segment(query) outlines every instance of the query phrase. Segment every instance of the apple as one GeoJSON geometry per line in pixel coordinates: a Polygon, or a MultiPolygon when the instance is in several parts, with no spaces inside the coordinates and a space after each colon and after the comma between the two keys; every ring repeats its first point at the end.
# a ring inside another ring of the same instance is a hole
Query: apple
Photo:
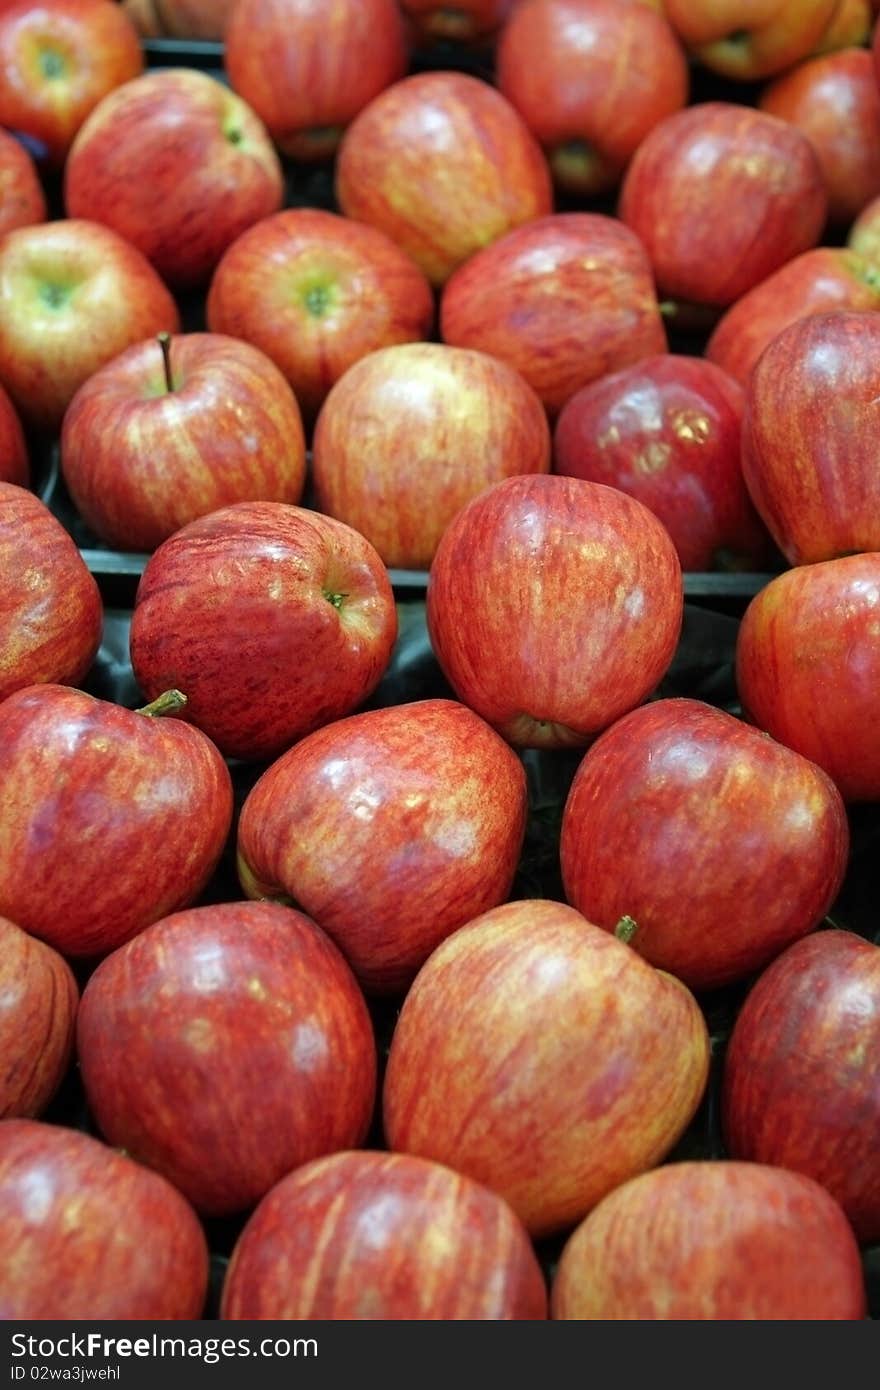
{"type": "Polygon", "coordinates": [[[376,1050],[369,1013],[351,972],[329,938],[304,914],[270,903],[212,904],[169,916],[102,961],[84,989],[77,1024],[77,1045],[86,1097],[98,1126],[108,1140],[171,1181],[201,1211],[215,1216],[240,1211],[254,1205],[282,1176],[311,1159],[362,1143],[372,1117],[376,1083],[376,1050]]]}
{"type": "Polygon", "coordinates": [[[852,223],[846,238],[847,246],[873,263],[880,261],[880,196],[871,199],[852,223]]]}
{"type": "Polygon", "coordinates": [[[640,237],[647,250],[661,295],[725,308],[790,259],[817,244],[827,218],[827,197],[819,158],[805,135],[779,118],[729,101],[702,102],[663,119],[644,139],[624,175],[619,205],[619,217],[640,237]]]}
{"type": "Polygon", "coordinates": [[[536,476],[509,479],[495,485],[463,508],[441,539],[428,579],[426,610],[429,638],[440,665],[459,698],[514,744],[527,747],[579,746],[651,694],[667,670],[678,643],[683,611],[681,571],[674,545],[665,528],[640,502],[615,489],[573,478],[536,476]]]}
{"type": "Polygon", "coordinates": [[[847,247],[816,247],[794,258],[745,294],[723,314],[712,331],[705,348],[705,356],[746,388],[753,367],[768,344],[790,324],[809,315],[839,309],[880,310],[880,271],[866,256],[847,247]]]}
{"type": "Polygon", "coordinates": [[[202,1315],[208,1284],[208,1252],[204,1233],[191,1207],[167,1181],[88,1135],[72,1129],[26,1118],[0,1121],[0,1318],[13,1321],[194,1320],[202,1315]]]}
{"type": "Polygon", "coordinates": [[[869,1244],[880,1240],[880,1173],[875,1162],[880,1114],[880,948],[847,931],[828,930],[796,943],[761,975],[738,1014],[726,1053],[723,1084],[723,1127],[730,1154],[805,1174],[823,1185],[842,1206],[860,1242],[869,1244]]]}
{"type": "Polygon", "coordinates": [[[835,782],[846,801],[880,801],[880,727],[876,715],[877,690],[880,686],[880,647],[877,640],[880,603],[880,553],[869,553],[800,566],[777,577],[752,599],[740,624],[736,654],[736,677],[740,698],[748,716],[771,736],[821,766],[835,782]]]}
{"type": "Polygon", "coordinates": [[[538,394],[552,416],[583,386],[607,373],[666,350],[667,341],[646,253],[639,239],[615,219],[596,213],[562,213],[539,219],[514,230],[474,256],[449,280],[441,299],[441,336],[447,344],[488,352],[517,369],[538,394]]]}
{"type": "Polygon", "coordinates": [[[0,128],[0,236],[18,227],[31,225],[45,221],[47,216],[46,198],[33,159],[23,143],[4,130],[0,128]]]}
{"type": "Polygon", "coordinates": [[[749,379],[743,428],[742,468],[753,501],[781,551],[792,565],[810,564],[858,551],[880,551],[880,482],[873,439],[880,386],[880,316],[874,311],[837,311],[805,317],[789,325],[766,347],[749,379]]]}
{"type": "Polygon", "coordinates": [[[365,989],[375,992],[402,992],[433,949],[458,926],[508,898],[523,841],[528,804],[524,766],[505,742],[476,715],[455,701],[433,699],[373,710],[333,722],[301,740],[265,771],[244,801],[238,828],[238,859],[241,882],[248,897],[295,901],[334,939],[365,989]]]}
{"type": "Polygon", "coordinates": [[[168,334],[133,346],[99,370],[79,389],[65,415],[61,438],[61,469],[71,496],[83,520],[109,545],[132,551],[150,551],[195,518],[235,502],[265,500],[295,504],[301,499],[306,471],[304,434],[298,405],[283,375],[265,355],[245,342],[218,334],[194,333],[171,339],[168,334]]]}
{"type": "Polygon", "coordinates": [[[865,1286],[858,1246],[840,1206],[813,1180],[761,1164],[708,1160],[670,1164],[632,1179],[604,1198],[566,1241],[552,1284],[552,1311],[556,1320],[667,1320],[692,1321],[775,1320],[859,1320],[866,1316],[865,1286]]]}
{"type": "Polygon", "coordinates": [[[626,918],[630,945],[650,963],[675,975],[693,989],[704,990],[745,978],[819,923],[833,903],[846,873],[850,840],[845,806],[829,777],[819,767],[723,711],[692,699],[664,699],[645,706],[620,720],[589,748],[574,777],[563,811],[560,850],[563,884],[568,902],[591,921],[611,932],[626,918]]]}
{"type": "Polygon", "coordinates": [[[825,180],[830,222],[849,226],[869,201],[880,194],[880,90],[871,54],[864,49],[852,48],[809,59],[776,79],[760,94],[759,109],[788,121],[809,138],[819,158],[825,180]]]}
{"type": "Polygon", "coordinates": [[[264,122],[278,148],[291,159],[306,160],[329,158],[335,153],[344,129],[375,96],[405,75],[409,61],[402,17],[396,0],[238,0],[231,10],[225,32],[225,67],[233,89],[247,101],[264,122]]]}
{"type": "Polygon", "coordinates": [[[284,196],[283,170],[264,126],[248,105],[213,76],[192,68],[156,70],[123,85],[103,99],[84,123],[70,150],[64,173],[64,199],[68,217],[88,219],[110,226],[146,256],[167,283],[180,288],[206,283],[227,247],[247,228],[281,208],[284,196]]]}
{"type": "Polygon", "coordinates": [[[27,443],[18,415],[6,391],[0,385],[0,482],[15,484],[24,488],[28,486],[30,478],[29,457],[27,443]]]}
{"type": "Polygon", "coordinates": [[[164,37],[217,41],[222,40],[229,17],[236,0],[122,0],[122,6],[140,35],[151,38],[164,37]]]}
{"type": "Polygon", "coordinates": [[[687,104],[690,76],[683,48],[664,17],[616,0],[520,0],[502,30],[496,53],[497,84],[544,149],[557,186],[573,194],[594,195],[615,187],[635,150],[657,122],[687,104]]]}
{"type": "Polygon", "coordinates": [[[534,1237],[549,1234],[578,1222],[609,1190],[661,1161],[683,1132],[699,1104],[708,1077],[709,1043],[706,1024],[694,998],[680,982],[653,969],[620,940],[592,925],[572,909],[551,900],[523,900],[497,907],[452,934],[429,958],[407,994],[392,1037],[383,1093],[385,1131],[389,1148],[441,1162],[499,1193],[512,1207],[534,1237]]]}
{"type": "Polygon", "coordinates": [[[156,272],[136,248],[107,227],[88,221],[68,219],[13,230],[0,239],[0,381],[27,422],[49,432],[57,429],[76,390],[103,364],[132,344],[163,331],[177,332],[180,322],[176,303],[156,272]]]}
{"type": "Polygon", "coordinates": [[[511,104],[489,84],[462,72],[437,71],[414,74],[392,85],[370,102],[348,127],[338,149],[334,186],[340,209],[347,216],[382,230],[413,258],[434,285],[441,286],[464,260],[514,227],[552,211],[552,187],[549,169],[538,145],[511,104]]]}
{"type": "Polygon", "coordinates": [[[395,599],[386,570],[371,544],[347,525],[317,513],[279,503],[235,503],[188,524],[163,543],[149,560],[138,585],[130,633],[130,655],[135,678],[150,699],[172,687],[185,691],[188,701],[184,715],[210,736],[227,758],[272,759],[310,731],[351,712],[372,693],[388,666],[397,633],[395,599]]]}
{"type": "Polygon", "coordinates": [[[417,40],[428,47],[443,42],[477,45],[491,42],[518,0],[400,0],[400,7],[414,32],[417,40]]]}
{"type": "Polygon", "coordinates": [[[0,916],[0,1119],[38,1116],[47,1108],[65,1074],[72,1055],[79,991],[70,967],[57,952],[28,934],[6,918],[0,916]]]}
{"type": "Polygon", "coordinates": [[[65,686],[46,684],[17,691],[0,704],[0,913],[69,957],[94,957],[112,950],[157,919],[193,901],[209,881],[225,844],[232,820],[232,789],[229,771],[216,749],[202,734],[179,719],[157,717],[178,710],[184,698],[176,691],[142,710],[132,711],[65,686]]]}
{"type": "Polygon", "coordinates": [[[100,591],[68,531],[34,493],[12,483],[0,482],[0,569],[5,577],[0,593],[0,701],[21,688],[38,683],[78,684],[89,672],[101,642],[104,615],[100,591]]]}
{"type": "Polygon", "coordinates": [[[294,208],[272,215],[241,235],[225,253],[211,280],[205,308],[210,330],[244,339],[262,350],[285,375],[307,420],[312,422],[332,385],[355,362],[372,350],[428,337],[435,313],[432,289],[414,262],[380,231],[321,209],[294,208]]]}
{"type": "Polygon", "coordinates": [[[761,569],[770,559],[770,540],[749,499],[739,464],[743,390],[724,371],[701,359],[664,353],[599,378],[575,394],[561,411],[554,434],[555,472],[618,488],[639,500],[662,521],[674,542],[683,571],[706,571],[718,568],[761,569]]]}
{"type": "Polygon", "coordinates": [[[839,5],[839,0],[750,0],[746,6],[742,0],[663,0],[667,17],[700,64],[725,77],[746,82],[764,78],[791,66],[810,53],[821,40],[839,5]]]}
{"type": "Polygon", "coordinates": [[[249,1219],[236,1244],[223,1282],[221,1320],[444,1320],[541,1320],[547,1317],[547,1290],[539,1263],[521,1222],[497,1194],[441,1165],[408,1155],[361,1151],[340,1153],[308,1163],[276,1184],[249,1219]]]}
{"type": "Polygon", "coordinates": [[[468,501],[502,478],[525,473],[546,473],[550,470],[551,440],[545,410],[536,394],[515,369],[487,354],[434,343],[397,345],[371,353],[349,368],[329,393],[316,424],[313,441],[312,480],[317,508],[359,530],[375,547],[386,565],[406,569],[428,569],[445,528],[468,501]]]}
{"type": "Polygon", "coordinates": [[[143,72],[144,58],[137,30],[119,5],[108,0],[15,0],[0,8],[0,125],[27,136],[50,166],[61,167],[76,134],[90,112],[107,93],[143,72]]]}
{"type": "Polygon", "coordinates": [[[851,47],[861,47],[869,43],[873,23],[872,0],[838,0],[838,4],[827,27],[816,46],[812,51],[815,56],[851,47]]]}

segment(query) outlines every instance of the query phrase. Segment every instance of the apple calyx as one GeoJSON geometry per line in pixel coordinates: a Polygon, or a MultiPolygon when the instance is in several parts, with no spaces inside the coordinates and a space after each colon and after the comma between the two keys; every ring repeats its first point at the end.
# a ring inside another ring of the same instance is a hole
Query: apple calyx
{"type": "Polygon", "coordinates": [[[426,34],[431,38],[437,40],[465,41],[474,39],[477,35],[476,25],[472,16],[465,11],[454,6],[441,6],[422,19],[426,34]]]}
{"type": "Polygon", "coordinates": [[[341,610],[345,601],[350,595],[346,592],[334,592],[323,588],[322,593],[326,600],[337,610],[341,610]]]}
{"type": "Polygon", "coordinates": [[[630,916],[625,914],[619,920],[614,928],[613,935],[624,944],[629,945],[632,941],[638,930],[638,923],[630,916]]]}
{"type": "Polygon", "coordinates": [[[570,191],[586,193],[596,193],[604,191],[613,180],[611,171],[591,144],[580,137],[573,137],[559,144],[549,151],[549,163],[554,177],[559,184],[570,191]]]}
{"type": "Polygon", "coordinates": [[[67,62],[64,54],[55,47],[43,47],[38,54],[38,63],[42,76],[49,80],[53,80],[62,77],[66,74],[67,62]]]}
{"type": "Polygon", "coordinates": [[[170,689],[161,694],[145,706],[137,708],[134,712],[153,718],[175,714],[188,704],[187,696],[177,689],[170,689]]]}

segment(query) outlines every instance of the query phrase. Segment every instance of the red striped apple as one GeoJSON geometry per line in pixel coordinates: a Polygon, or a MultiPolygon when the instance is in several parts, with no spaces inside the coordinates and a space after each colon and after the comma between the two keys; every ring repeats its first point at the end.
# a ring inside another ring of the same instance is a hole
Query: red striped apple
{"type": "Polygon", "coordinates": [[[39,1116],[51,1101],[66,1072],[73,1052],[75,1019],[80,993],[70,967],[56,951],[28,934],[6,918],[0,917],[0,1118],[39,1116]]]}
{"type": "Polygon", "coordinates": [[[27,442],[17,413],[6,391],[0,385],[0,482],[14,484],[27,489],[30,479],[29,456],[27,442]]]}
{"type": "Polygon", "coordinates": [[[23,143],[4,130],[0,128],[0,235],[21,226],[31,225],[45,221],[47,216],[46,198],[33,159],[23,143]]]}

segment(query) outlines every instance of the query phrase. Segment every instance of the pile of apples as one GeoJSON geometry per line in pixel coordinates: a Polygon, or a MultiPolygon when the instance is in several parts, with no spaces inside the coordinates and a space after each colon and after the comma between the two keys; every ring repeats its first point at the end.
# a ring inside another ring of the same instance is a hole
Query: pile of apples
{"type": "Polygon", "coordinates": [[[685,0],[164,0],[0,0],[0,1165],[0,1318],[193,1319],[205,1314],[213,1237],[233,1229],[216,1315],[223,1319],[858,1319],[867,1315],[864,1250],[880,1241],[880,952],[873,940],[828,923],[850,866],[852,817],[880,800],[880,35],[867,0],[754,0],[685,0]],[[726,709],[663,692],[682,637],[685,574],[724,567],[758,580],[735,643],[737,702],[726,709]],[[89,688],[110,615],[95,569],[40,494],[53,450],[78,521],[99,546],[139,557],[122,667],[141,703],[100,698],[89,688]],[[552,849],[559,894],[517,893],[539,766],[565,783],[552,849]],[[212,38],[225,72],[148,64],[142,36],[212,38]],[[388,703],[382,692],[412,637],[428,646],[440,691],[388,703]],[[709,1101],[719,1098],[723,1150],[691,1159],[682,1143],[709,1101]],[[333,206],[308,206],[309,169],[331,171],[333,206]],[[723,990],[736,1002],[729,1040],[709,1028],[723,990]]]}

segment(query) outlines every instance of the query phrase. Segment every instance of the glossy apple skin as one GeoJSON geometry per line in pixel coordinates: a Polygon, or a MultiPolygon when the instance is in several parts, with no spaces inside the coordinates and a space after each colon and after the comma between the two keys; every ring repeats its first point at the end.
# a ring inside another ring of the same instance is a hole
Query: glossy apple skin
{"type": "Polygon", "coordinates": [[[630,944],[652,964],[677,976],[693,989],[713,988],[748,976],[820,922],[835,899],[848,865],[849,833],[845,807],[833,783],[820,768],[723,711],[694,700],[670,699],[651,703],[619,721],[590,748],[576,772],[563,812],[560,851],[563,882],[568,901],[591,921],[611,932],[625,915],[637,924],[630,944]],[[784,893],[767,886],[785,883],[784,893]]]}
{"type": "Polygon", "coordinates": [[[442,538],[429,575],[426,613],[431,644],[443,671],[460,698],[515,745],[528,747],[580,745],[646,698],[665,674],[677,646],[682,616],[682,575],[674,545],[664,527],[642,504],[615,489],[573,478],[532,476],[506,480],[487,490],[459,513],[442,538]]]}
{"type": "Polygon", "coordinates": [[[854,1320],[866,1317],[865,1287],[858,1246],[840,1206],[813,1180],[761,1164],[710,1160],[670,1164],[636,1177],[607,1196],[568,1239],[557,1268],[552,1291],[552,1313],[556,1320],[796,1320],[854,1320]]]}
{"type": "Polygon", "coordinates": [[[441,298],[441,336],[446,343],[489,353],[517,369],[538,394],[552,417],[578,389],[605,374],[665,350],[667,342],[644,246],[621,222],[601,214],[565,213],[542,218],[511,232],[473,257],[451,278],[441,298]]]}
{"type": "Polygon", "coordinates": [[[288,380],[307,419],[313,420],[331,387],[354,362],[379,348],[427,338],[435,315],[432,289],[417,265],[382,232],[324,210],[295,208],[268,217],[237,239],[224,255],[212,279],[206,305],[208,328],[250,341],[272,359],[288,380]]]}
{"type": "Polygon", "coordinates": [[[202,1316],[208,1281],[208,1252],[204,1233],[191,1207],[167,1181],[82,1132],[25,1118],[0,1122],[0,1316],[5,1320],[192,1320],[202,1316]]]}
{"type": "Polygon", "coordinates": [[[279,897],[299,904],[337,943],[367,991],[401,992],[438,943],[471,918],[507,899],[523,842],[527,805],[526,780],[522,763],[504,741],[470,710],[450,700],[426,700],[370,711],[327,725],[296,744],[265,772],[248,795],[238,824],[238,858],[242,885],[249,898],[279,897]]]}
{"type": "Polygon", "coordinates": [[[525,1229],[504,1201],[493,1192],[441,1165],[408,1155],[364,1151],[340,1153],[315,1161],[288,1175],[266,1196],[248,1222],[233,1251],[223,1287],[220,1317],[225,1320],[544,1320],[547,1315],[547,1292],[543,1275],[525,1229]]]}
{"type": "Polygon", "coordinates": [[[722,315],[706,344],[706,357],[733,377],[745,388],[752,369],[766,346],[790,324],[813,313],[824,313],[839,309],[880,310],[880,271],[864,255],[844,247],[818,247],[797,256],[745,294],[722,315]]]}
{"type": "Polygon", "coordinates": [[[313,440],[312,477],[318,509],[354,527],[374,545],[387,567],[428,570],[443,532],[464,505],[495,482],[518,474],[550,471],[551,435],[542,402],[517,371],[487,354],[435,343],[394,346],[372,353],[352,366],[331,390],[318,419],[313,440]]]}
{"type": "Polygon", "coordinates": [[[122,5],[138,32],[145,37],[165,37],[216,40],[222,40],[228,19],[236,0],[122,0],[122,5]]]}
{"type": "Polygon", "coordinates": [[[689,74],[683,47],[663,17],[615,0],[519,0],[504,27],[496,52],[496,82],[543,148],[558,186],[572,193],[591,196],[615,187],[639,144],[658,121],[685,106],[689,91],[689,74]]]}
{"type": "Polygon", "coordinates": [[[173,338],[169,346],[173,391],[167,389],[161,345],[154,339],[135,345],[103,367],[80,388],[64,417],[61,440],[61,470],[80,516],[105,543],[125,550],[149,552],[190,521],[222,507],[244,501],[300,502],[306,473],[305,439],[298,403],[281,373],[265,355],[248,344],[219,334],[191,333],[173,338]]]}
{"type": "Polygon", "coordinates": [[[143,72],[144,59],[137,30],[119,5],[108,0],[41,0],[37,6],[30,0],[17,0],[0,8],[0,125],[24,134],[37,143],[50,166],[61,167],[79,128],[98,102],[112,90],[143,72]]]}
{"type": "Polygon", "coordinates": [[[489,84],[464,73],[437,71],[415,74],[395,83],[371,102],[348,127],[339,148],[335,176],[336,197],[343,214],[382,230],[410,255],[434,286],[441,286],[464,260],[514,227],[552,211],[552,188],[549,170],[538,145],[510,103],[489,84]]]}
{"type": "Polygon", "coordinates": [[[505,904],[463,926],[431,955],[407,994],[393,1035],[384,1086],[384,1124],[389,1148],[440,1161],[504,1196],[534,1237],[578,1222],[610,1189],[661,1160],[684,1131],[702,1097],[707,1075],[709,1046],[705,1021],[694,999],[680,982],[655,971],[622,943],[559,902],[526,900],[505,904]]]}
{"type": "Polygon", "coordinates": [[[5,578],[0,590],[0,701],[21,688],[41,682],[75,685],[87,675],[100,645],[103,628],[103,605],[98,587],[69,533],[36,495],[12,483],[0,482],[0,568],[5,578]]]}
{"type": "Polygon", "coordinates": [[[700,64],[721,75],[738,81],[754,81],[784,70],[808,55],[820,41],[838,6],[840,0],[750,0],[745,8],[742,0],[664,0],[665,13],[673,27],[692,50],[700,64]]]}
{"type": "Polygon", "coordinates": [[[736,656],[736,678],[741,701],[749,717],[773,737],[825,769],[848,802],[880,800],[880,726],[876,717],[877,690],[880,686],[880,651],[877,640],[877,620],[880,603],[880,553],[868,553],[795,568],[777,577],[750,602],[739,629],[736,656]]]}
{"type": "Polygon", "coordinates": [[[554,472],[616,487],[639,500],[662,521],[674,542],[683,571],[707,571],[717,568],[760,569],[770,560],[770,540],[752,505],[742,477],[740,447],[743,396],[741,388],[724,371],[701,359],[664,353],[605,376],[578,391],[562,409],[554,433],[554,472]]]}
{"type": "Polygon", "coordinates": [[[261,117],[278,147],[289,157],[304,160],[333,156],[344,129],[373,98],[407,73],[408,55],[402,16],[395,0],[238,0],[230,15],[225,34],[225,68],[232,86],[261,117]]]}
{"type": "Polygon", "coordinates": [[[33,160],[24,145],[5,130],[0,129],[0,235],[21,226],[31,225],[45,221],[47,216],[46,198],[33,160]]]}
{"type": "Polygon", "coordinates": [[[661,121],[643,141],[628,168],[621,189],[619,216],[645,243],[660,293],[675,299],[722,307],[728,306],[793,257],[817,244],[826,220],[827,199],[821,165],[808,139],[787,122],[735,103],[713,101],[694,105],[661,121]]]}
{"type": "Polygon", "coordinates": [[[215,1215],[241,1211],[255,1204],[284,1174],[321,1154],[358,1146],[366,1135],[375,1101],[376,1051],[368,1009],[351,973],[330,939],[303,914],[270,902],[209,905],[169,916],[106,959],[91,977],[83,993],[77,1025],[77,1046],[88,1105],[107,1140],[165,1176],[202,1212],[215,1215]],[[127,1083],[134,1070],[140,1079],[137,1088],[127,1083]]]}
{"type": "Polygon", "coordinates": [[[75,1018],[80,994],[71,968],[58,953],[5,918],[0,917],[0,1119],[39,1116],[48,1106],[66,1072],[73,1050],[75,1018]]]}
{"type": "Polygon", "coordinates": [[[181,323],[175,301],[154,269],[138,250],[109,228],[89,221],[67,219],[14,230],[0,239],[0,381],[27,422],[46,431],[56,431],[74,394],[89,376],[130,345],[163,331],[177,332],[181,323]]]}
{"type": "Polygon", "coordinates": [[[17,412],[4,388],[0,385],[0,482],[18,485],[23,488],[27,488],[30,480],[30,470],[27,444],[17,412]]]}
{"type": "Polygon", "coordinates": [[[752,372],[748,386],[743,427],[742,467],[752,500],[782,552],[792,565],[813,564],[853,552],[880,551],[880,473],[877,468],[874,435],[880,380],[880,317],[876,312],[839,310],[800,319],[782,331],[767,347],[752,372]]]}
{"type": "Polygon", "coordinates": [[[226,841],[232,818],[232,784],[226,764],[207,739],[180,719],[146,716],[60,685],[40,685],[18,691],[0,704],[0,912],[69,957],[94,957],[116,948],[150,923],[195,899],[209,880],[226,841]]]}
{"type": "Polygon", "coordinates": [[[227,247],[250,226],[280,209],[285,195],[281,165],[264,126],[248,105],[215,78],[193,69],[165,69],[148,73],[107,96],[89,117],[76,137],[65,166],[64,195],[67,216],[102,222],[113,229],[141,251],[170,286],[189,287],[206,283],[227,247]]]}
{"type": "Polygon", "coordinates": [[[818,933],[792,946],[759,979],[740,1010],[726,1051],[721,1114],[727,1148],[734,1157],[756,1160],[802,1173],[822,1184],[843,1207],[860,1242],[870,1244],[880,1239],[880,1180],[876,1160],[876,1139],[880,1118],[880,948],[851,933],[835,930],[818,933]]]}
{"type": "Polygon", "coordinates": [[[272,759],[310,731],[351,712],[371,694],[386,670],[397,633],[396,605],[388,574],[370,543],[346,525],[314,512],[277,503],[243,503],[219,510],[189,524],[163,543],[149,560],[138,587],[130,634],[130,654],[135,678],[150,699],[169,688],[184,689],[189,701],[184,714],[215,742],[227,758],[272,759]]]}

